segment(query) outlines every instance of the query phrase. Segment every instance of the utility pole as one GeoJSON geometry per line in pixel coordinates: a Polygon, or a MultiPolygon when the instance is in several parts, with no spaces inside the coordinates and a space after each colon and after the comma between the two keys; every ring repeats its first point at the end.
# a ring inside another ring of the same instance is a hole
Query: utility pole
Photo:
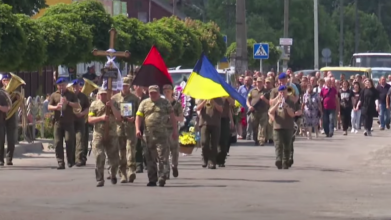
{"type": "Polygon", "coordinates": [[[358,6],[358,2],[359,1],[355,0],[355,53],[358,53],[359,51],[359,41],[360,37],[359,36],[359,23],[358,6]]]}
{"type": "Polygon", "coordinates": [[[175,0],[173,0],[173,11],[172,13],[175,17],[176,13],[177,1],[175,0]]]}
{"type": "Polygon", "coordinates": [[[317,70],[319,69],[319,49],[318,26],[318,0],[314,0],[314,69],[317,70]]]}
{"type": "Polygon", "coordinates": [[[339,48],[339,66],[343,66],[343,55],[344,49],[343,45],[344,41],[344,1],[342,0],[340,0],[340,6],[339,4],[340,10],[340,31],[339,48]]]}
{"type": "MultiPolygon", "coordinates": [[[[284,34],[283,32],[284,38],[288,38],[289,32],[289,0],[284,0],[284,34]]],[[[283,71],[286,71],[288,67],[288,60],[283,59],[283,71]]],[[[282,46],[284,47],[284,51],[287,51],[287,47],[289,46],[282,46]]]]}
{"type": "Polygon", "coordinates": [[[246,0],[236,0],[236,42],[237,44],[235,62],[235,69],[238,74],[244,74],[248,67],[247,46],[247,38],[246,17],[246,0]]]}

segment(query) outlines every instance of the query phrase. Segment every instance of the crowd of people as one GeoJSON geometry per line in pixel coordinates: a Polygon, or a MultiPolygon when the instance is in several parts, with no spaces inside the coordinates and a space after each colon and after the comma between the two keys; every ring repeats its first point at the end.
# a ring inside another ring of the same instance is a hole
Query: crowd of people
{"type": "MultiPolygon", "coordinates": [[[[302,116],[294,118],[298,128],[297,135],[304,136],[311,140],[314,134],[317,138],[320,133],[332,138],[335,130],[342,130],[344,135],[348,135],[348,133],[356,134],[363,130],[364,136],[371,136],[373,131],[373,118],[378,117],[379,130],[390,129],[390,106],[391,92],[390,88],[391,81],[387,82],[385,75],[379,79],[378,85],[374,85],[373,80],[364,75],[353,75],[348,78],[343,74],[339,75],[340,79],[336,79],[332,72],[317,72],[313,75],[306,76],[301,72],[294,74],[290,68],[287,72],[276,76],[272,70],[265,75],[258,72],[252,73],[248,70],[246,74],[239,77],[237,90],[242,96],[248,98],[247,107],[252,109],[251,100],[253,91],[262,88],[267,95],[273,88],[278,88],[282,83],[281,78],[282,74],[288,78],[288,88],[292,89],[291,95],[295,96],[302,112],[302,116]]],[[[256,145],[262,145],[267,142],[272,143],[272,122],[264,123],[258,128],[258,117],[254,117],[255,114],[249,115],[237,111],[236,117],[240,120],[237,124],[237,132],[240,139],[254,140],[256,145]],[[259,129],[263,132],[256,133],[259,129]]]]}

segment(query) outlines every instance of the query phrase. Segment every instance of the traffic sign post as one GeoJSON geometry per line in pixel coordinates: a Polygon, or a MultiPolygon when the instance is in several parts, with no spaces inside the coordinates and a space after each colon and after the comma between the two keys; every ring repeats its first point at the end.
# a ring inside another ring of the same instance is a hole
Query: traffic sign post
{"type": "Polygon", "coordinates": [[[253,45],[253,58],[255,59],[259,59],[260,61],[260,70],[262,73],[262,68],[263,68],[262,64],[262,60],[265,59],[269,59],[269,44],[265,43],[257,43],[253,45]]]}
{"type": "Polygon", "coordinates": [[[332,54],[330,49],[328,48],[324,48],[324,50],[323,48],[321,52],[322,56],[322,62],[326,64],[327,67],[330,62],[331,64],[331,54],[332,54]]]}

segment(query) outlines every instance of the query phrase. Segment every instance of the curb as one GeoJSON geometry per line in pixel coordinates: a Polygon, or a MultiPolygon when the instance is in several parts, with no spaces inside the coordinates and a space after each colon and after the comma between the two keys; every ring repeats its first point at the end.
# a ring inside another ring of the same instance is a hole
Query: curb
{"type": "Polygon", "coordinates": [[[43,144],[40,142],[37,142],[33,143],[20,143],[16,145],[15,144],[14,157],[20,157],[24,155],[22,154],[29,153],[41,153],[43,150],[43,144]]]}

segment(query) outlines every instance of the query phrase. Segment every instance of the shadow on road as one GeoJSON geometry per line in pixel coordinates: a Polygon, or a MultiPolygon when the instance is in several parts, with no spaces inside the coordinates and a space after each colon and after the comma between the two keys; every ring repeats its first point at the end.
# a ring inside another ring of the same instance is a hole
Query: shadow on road
{"type": "Polygon", "coordinates": [[[337,169],[326,168],[316,167],[292,167],[292,171],[293,169],[296,170],[310,170],[314,171],[329,172],[336,172],[343,173],[348,171],[349,170],[337,169]]]}
{"type": "Polygon", "coordinates": [[[298,180],[262,180],[246,179],[242,179],[224,178],[203,178],[199,179],[193,178],[181,178],[181,180],[204,180],[221,181],[236,181],[253,182],[262,182],[279,183],[294,183],[301,182],[298,180]]]}

